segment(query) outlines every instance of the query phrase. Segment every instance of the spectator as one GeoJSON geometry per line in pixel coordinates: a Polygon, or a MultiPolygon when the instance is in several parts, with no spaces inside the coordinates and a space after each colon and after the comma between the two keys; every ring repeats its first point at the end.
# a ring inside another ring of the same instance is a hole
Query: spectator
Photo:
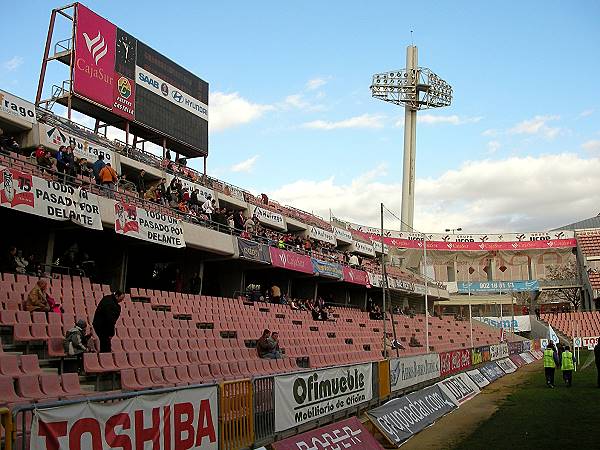
{"type": "Polygon", "coordinates": [[[56,167],[59,174],[62,174],[62,181],[64,181],[65,173],[67,165],[67,162],[65,161],[66,157],[66,146],[60,146],[58,151],[56,155],[56,167]]]}
{"type": "Polygon", "coordinates": [[[35,255],[32,252],[27,258],[28,265],[27,266],[27,272],[32,275],[41,276],[42,272],[42,268],[41,263],[37,260],[35,255]]]}
{"type": "Polygon", "coordinates": [[[104,188],[110,190],[114,189],[114,185],[118,180],[118,176],[115,170],[112,168],[110,163],[107,163],[100,171],[99,176],[101,184],[104,188]]]}
{"type": "Polygon", "coordinates": [[[34,312],[51,312],[51,307],[48,298],[47,290],[48,286],[48,281],[44,278],[40,278],[36,284],[33,288],[28,294],[23,304],[23,309],[27,311],[34,312]]]}
{"type": "Polygon", "coordinates": [[[240,211],[236,211],[233,216],[234,226],[235,229],[240,231],[244,229],[245,219],[241,210],[240,211]]]}
{"type": "Polygon", "coordinates": [[[64,153],[63,157],[64,171],[64,181],[72,184],[74,180],[73,179],[76,175],[75,158],[73,153],[73,149],[71,146],[67,146],[64,153]]]}
{"type": "Polygon", "coordinates": [[[383,320],[383,315],[381,309],[379,305],[374,305],[373,310],[370,312],[369,316],[371,320],[383,320]]]}
{"type": "Polygon", "coordinates": [[[87,324],[85,320],[80,319],[76,321],[75,326],[68,330],[66,333],[63,345],[65,353],[70,356],[77,356],[79,368],[80,371],[83,367],[83,361],[82,354],[90,350],[88,343],[90,343],[91,333],[86,335],[85,333],[87,326],[87,324]]]}
{"type": "Polygon", "coordinates": [[[143,198],[146,191],[145,173],[146,173],[144,169],[142,169],[139,174],[137,181],[136,187],[139,195],[142,199],[143,198]]]}
{"type": "Polygon", "coordinates": [[[18,273],[25,274],[27,271],[28,261],[24,258],[22,254],[22,250],[17,250],[17,254],[15,255],[16,271],[18,273]]]}
{"type": "Polygon", "coordinates": [[[20,147],[16,141],[12,136],[5,135],[3,129],[0,128],[0,151],[6,154],[10,154],[12,152],[18,153],[20,147]]]}
{"type": "Polygon", "coordinates": [[[271,342],[270,337],[271,333],[269,329],[264,329],[262,336],[258,340],[256,346],[259,358],[275,359],[273,352],[274,348],[271,342]]]}
{"type": "Polygon", "coordinates": [[[158,202],[159,196],[158,191],[156,186],[152,186],[151,188],[146,191],[143,195],[143,199],[151,201],[155,202],[158,202]]]}
{"type": "Polygon", "coordinates": [[[92,167],[93,173],[96,180],[97,184],[101,185],[102,184],[101,180],[100,175],[101,170],[105,167],[104,156],[102,153],[100,153],[96,162],[95,161],[92,167]]]}
{"type": "Polygon", "coordinates": [[[93,319],[93,327],[100,342],[100,352],[111,352],[111,342],[112,338],[115,334],[115,325],[120,316],[121,308],[120,303],[124,300],[125,294],[118,290],[113,293],[104,296],[98,304],[93,319]]]}
{"type": "Polygon", "coordinates": [[[168,204],[167,194],[166,179],[162,178],[159,184],[157,189],[159,194],[160,200],[160,202],[164,205],[168,204]]]}
{"type": "Polygon", "coordinates": [[[3,271],[12,273],[17,272],[17,268],[18,266],[16,258],[17,258],[17,248],[14,246],[10,246],[3,265],[3,271]]]}
{"type": "Polygon", "coordinates": [[[172,157],[171,156],[170,150],[166,150],[165,158],[167,161],[171,161],[172,157]]]}
{"type": "Polygon", "coordinates": [[[413,333],[410,339],[409,343],[409,347],[422,347],[422,345],[415,336],[415,334],[413,333]]]}
{"type": "Polygon", "coordinates": [[[76,165],[75,168],[75,175],[79,175],[85,178],[92,178],[93,174],[93,171],[89,168],[87,159],[84,157],[78,160],[76,165]]]}
{"type": "Polygon", "coordinates": [[[35,149],[34,156],[38,165],[44,170],[51,170],[53,165],[50,155],[48,151],[46,151],[44,147],[40,145],[35,149]]]}
{"type": "Polygon", "coordinates": [[[251,235],[254,234],[256,224],[252,218],[248,218],[245,222],[244,227],[245,231],[249,234],[251,235]]]}
{"type": "Polygon", "coordinates": [[[190,281],[190,293],[193,294],[197,295],[201,293],[202,280],[198,272],[194,273],[190,281]]]}
{"type": "Polygon", "coordinates": [[[279,341],[279,336],[278,332],[272,332],[271,337],[268,338],[268,342],[272,347],[272,353],[275,357],[271,359],[282,359],[283,357],[282,352],[280,348],[279,341]]]}
{"type": "Polygon", "coordinates": [[[213,221],[212,220],[212,214],[214,213],[215,209],[215,202],[213,198],[212,200],[210,195],[208,195],[206,200],[203,204],[202,207],[202,211],[209,216],[209,220],[213,221]]]}
{"type": "Polygon", "coordinates": [[[367,301],[366,310],[368,313],[372,312],[373,308],[373,301],[371,297],[369,297],[367,301]]]}
{"type": "Polygon", "coordinates": [[[272,303],[280,303],[281,294],[281,290],[278,285],[273,284],[270,290],[270,295],[272,303]]]}
{"type": "Polygon", "coordinates": [[[535,311],[536,319],[539,320],[540,320],[540,310],[537,306],[534,311],[535,311]]]}
{"type": "Polygon", "coordinates": [[[358,267],[359,265],[359,261],[357,255],[353,254],[349,257],[349,265],[352,267],[358,267]]]}

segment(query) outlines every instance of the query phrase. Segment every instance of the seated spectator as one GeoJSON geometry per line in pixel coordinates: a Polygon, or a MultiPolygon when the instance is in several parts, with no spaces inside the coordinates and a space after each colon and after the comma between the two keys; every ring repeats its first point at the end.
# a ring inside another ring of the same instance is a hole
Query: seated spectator
{"type": "Polygon", "coordinates": [[[27,266],[27,273],[33,275],[41,276],[43,269],[42,271],[42,266],[40,262],[36,259],[36,257],[32,252],[27,258],[28,265],[27,266]]]}
{"type": "Polygon", "coordinates": [[[248,218],[245,222],[244,227],[245,231],[251,235],[254,233],[256,224],[252,218],[248,218]]]}
{"type": "Polygon", "coordinates": [[[270,294],[271,302],[274,303],[280,303],[281,294],[281,290],[279,286],[273,284],[271,288],[270,289],[270,294]]]}
{"type": "Polygon", "coordinates": [[[369,314],[369,316],[371,320],[383,320],[383,314],[379,305],[375,305],[372,310],[369,314]]]}
{"type": "Polygon", "coordinates": [[[23,309],[27,311],[34,312],[50,312],[51,308],[48,299],[47,289],[48,287],[48,280],[44,278],[40,278],[37,282],[33,288],[28,294],[23,304],[23,309]]]}
{"type": "Polygon", "coordinates": [[[0,150],[2,153],[9,154],[12,152],[18,153],[20,146],[12,136],[5,135],[3,129],[0,128],[0,150]]]}
{"type": "Polygon", "coordinates": [[[272,359],[278,359],[275,350],[275,346],[271,337],[271,333],[269,329],[265,329],[261,337],[257,342],[257,350],[259,358],[272,359]]]}
{"type": "Polygon", "coordinates": [[[93,340],[90,340],[91,336],[91,333],[85,334],[87,328],[87,324],[85,320],[80,319],[76,321],[75,326],[66,332],[64,343],[64,350],[67,355],[72,356],[76,356],[81,355],[85,352],[92,351],[90,348],[90,343],[93,347],[93,340]]]}
{"type": "Polygon", "coordinates": [[[358,267],[359,265],[359,261],[357,255],[353,254],[349,257],[349,265],[352,267],[358,267]]]}
{"type": "Polygon", "coordinates": [[[422,347],[422,345],[417,339],[415,336],[415,334],[413,333],[410,339],[409,344],[410,347],[422,347]]]}
{"type": "Polygon", "coordinates": [[[293,310],[299,310],[300,308],[297,301],[294,299],[293,298],[290,302],[290,308],[293,310]]]}
{"type": "Polygon", "coordinates": [[[8,253],[5,258],[2,269],[5,272],[13,273],[17,272],[17,268],[18,266],[16,258],[17,258],[17,248],[14,246],[10,246],[8,253]]]}
{"type": "Polygon", "coordinates": [[[27,259],[23,257],[22,250],[17,250],[17,254],[15,256],[16,269],[14,270],[18,273],[24,274],[27,273],[27,269],[28,263],[27,259]]]}
{"type": "Polygon", "coordinates": [[[268,340],[270,344],[271,344],[273,348],[272,353],[276,356],[272,359],[281,359],[283,358],[282,351],[279,344],[279,336],[278,332],[272,332],[271,336],[268,340]]]}

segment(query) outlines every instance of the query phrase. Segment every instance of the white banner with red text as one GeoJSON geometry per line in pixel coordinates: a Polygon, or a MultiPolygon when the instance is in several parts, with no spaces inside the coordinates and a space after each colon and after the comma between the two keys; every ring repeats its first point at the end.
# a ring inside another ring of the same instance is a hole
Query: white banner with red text
{"type": "MultiPolygon", "coordinates": [[[[532,249],[569,248],[577,246],[574,231],[567,230],[544,232],[491,234],[463,234],[415,233],[390,230],[384,230],[384,243],[397,248],[406,248],[423,249],[423,240],[427,239],[427,250],[462,251],[527,250],[532,249]]],[[[381,229],[349,223],[350,228],[365,234],[377,241],[381,235],[381,229]]]]}
{"type": "Polygon", "coordinates": [[[30,450],[86,449],[97,450],[108,448],[138,449],[151,448],[156,450],[187,449],[217,450],[219,447],[217,386],[211,386],[177,390],[167,393],[142,395],[124,400],[107,403],[85,402],[45,409],[34,410],[30,442],[30,450]]]}
{"type": "Polygon", "coordinates": [[[87,228],[101,230],[102,226],[97,195],[56,181],[48,180],[26,173],[0,166],[0,205],[7,208],[59,221],[70,221],[87,228]]]}
{"type": "Polygon", "coordinates": [[[181,220],[169,215],[154,211],[150,211],[132,204],[121,202],[115,202],[114,208],[115,220],[115,233],[163,245],[177,248],[181,248],[186,246],[182,224],[181,220]]]}

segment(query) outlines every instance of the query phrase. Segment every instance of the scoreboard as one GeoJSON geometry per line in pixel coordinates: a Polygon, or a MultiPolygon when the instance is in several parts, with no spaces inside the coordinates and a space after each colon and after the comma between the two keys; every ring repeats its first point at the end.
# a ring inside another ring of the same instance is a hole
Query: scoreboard
{"type": "Polygon", "coordinates": [[[73,90],[76,95],[94,104],[110,110],[114,115],[133,123],[204,154],[208,154],[208,83],[79,3],[76,12],[75,62],[73,69],[73,90]]]}

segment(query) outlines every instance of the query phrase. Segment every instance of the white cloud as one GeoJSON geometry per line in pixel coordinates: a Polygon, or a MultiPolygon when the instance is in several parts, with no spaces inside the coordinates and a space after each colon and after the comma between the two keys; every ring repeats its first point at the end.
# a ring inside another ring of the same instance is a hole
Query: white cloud
{"type": "Polygon", "coordinates": [[[310,106],[309,102],[308,102],[303,98],[302,94],[291,94],[293,95],[288,95],[284,100],[285,105],[300,109],[302,109],[306,108],[310,106]]]}
{"type": "Polygon", "coordinates": [[[311,90],[315,90],[321,87],[327,83],[327,80],[323,78],[315,78],[308,81],[305,86],[305,89],[309,91],[311,90]]]}
{"type": "Polygon", "coordinates": [[[593,152],[600,152],[600,140],[589,140],[581,145],[582,148],[588,151],[593,152]]]}
{"type": "Polygon", "coordinates": [[[442,115],[426,114],[422,114],[417,116],[418,122],[425,124],[433,124],[431,125],[440,124],[463,125],[463,124],[476,123],[482,120],[483,117],[478,116],[476,117],[461,117],[457,115],[442,115]]]}
{"type": "Polygon", "coordinates": [[[486,129],[486,130],[482,132],[482,136],[489,137],[494,137],[499,135],[500,133],[498,130],[494,129],[486,129]]]}
{"type": "Polygon", "coordinates": [[[499,141],[495,140],[491,141],[490,140],[487,144],[488,152],[489,154],[493,154],[498,151],[501,147],[501,143],[499,141]]]}
{"type": "Polygon", "coordinates": [[[275,108],[271,105],[252,103],[240,96],[237,92],[226,94],[222,92],[211,93],[209,102],[210,108],[209,128],[211,132],[216,132],[250,122],[258,119],[266,112],[275,108]]]}
{"type": "Polygon", "coordinates": [[[580,118],[587,117],[591,116],[595,111],[594,109],[589,109],[582,111],[579,115],[580,118]]]}
{"type": "Polygon", "coordinates": [[[554,115],[548,115],[542,116],[538,115],[531,119],[520,122],[507,131],[512,134],[540,135],[548,139],[553,139],[561,132],[561,128],[548,126],[548,122],[556,121],[560,119],[560,116],[554,115]]]}
{"type": "Polygon", "coordinates": [[[18,56],[14,56],[14,57],[4,62],[3,65],[4,68],[9,71],[13,71],[17,69],[22,65],[24,61],[23,57],[18,56]]]}
{"type": "Polygon", "coordinates": [[[255,155],[255,156],[249,158],[245,160],[233,165],[230,169],[232,172],[243,172],[248,173],[252,172],[253,169],[256,162],[259,157],[259,155],[255,155]]]}
{"type": "MultiPolygon", "coordinates": [[[[447,171],[437,178],[417,179],[416,192],[415,229],[441,233],[450,223],[472,232],[534,231],[552,228],[597,214],[600,201],[600,158],[583,158],[573,154],[559,154],[534,157],[513,157],[498,161],[484,160],[468,162],[456,169],[447,171]]],[[[386,173],[386,166],[380,166],[352,180],[339,182],[333,177],[322,180],[298,180],[270,192],[270,197],[280,202],[313,212],[323,217],[328,217],[330,208],[337,217],[367,225],[379,226],[379,203],[382,202],[399,216],[401,183],[386,183],[379,181],[386,173]]],[[[399,224],[386,216],[386,228],[397,228],[399,224]]]]}
{"type": "Polygon", "coordinates": [[[307,128],[323,130],[345,129],[352,128],[364,128],[373,129],[382,128],[384,116],[368,114],[361,115],[338,121],[332,121],[316,120],[302,124],[302,127],[307,128]]]}

